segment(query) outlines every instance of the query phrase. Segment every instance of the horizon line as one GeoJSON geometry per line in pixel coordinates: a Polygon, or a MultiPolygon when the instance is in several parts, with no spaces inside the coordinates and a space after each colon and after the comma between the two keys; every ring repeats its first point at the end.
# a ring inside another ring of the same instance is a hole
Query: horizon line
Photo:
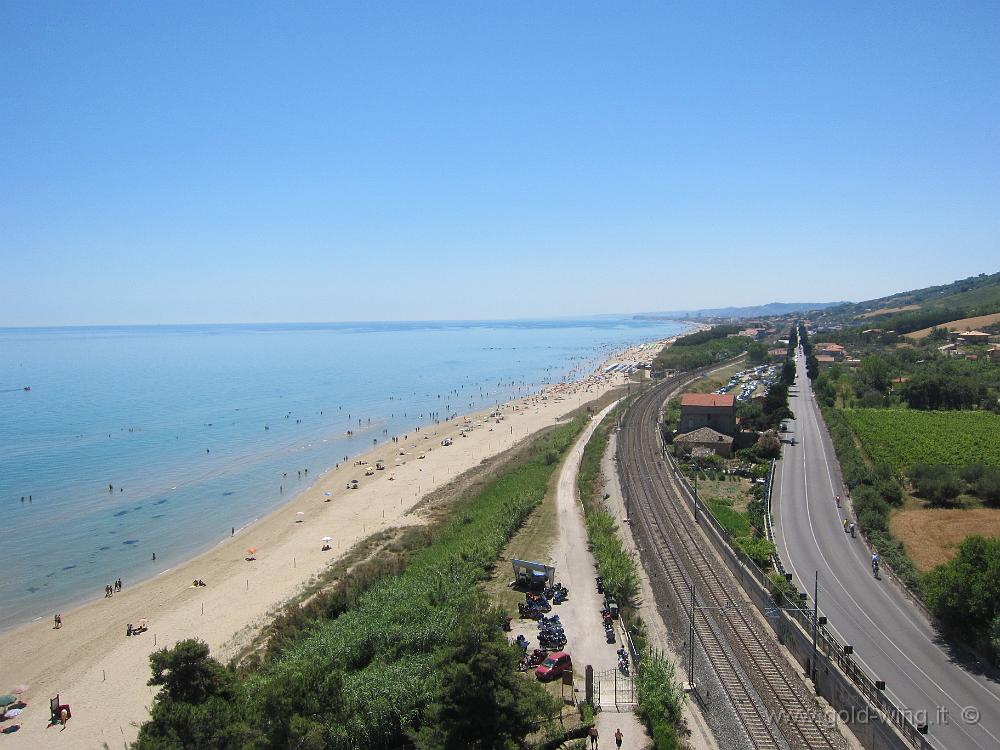
{"type": "Polygon", "coordinates": [[[36,330],[77,328],[82,329],[105,328],[149,328],[219,326],[307,326],[384,324],[459,323],[518,322],[537,321],[568,321],[597,318],[634,317],[642,315],[655,315],[659,313],[641,312],[615,312],[611,313],[591,313],[576,315],[542,316],[530,316],[503,318],[378,319],[291,321],[191,322],[127,323],[64,323],[29,325],[0,325],[0,331],[36,330]]]}

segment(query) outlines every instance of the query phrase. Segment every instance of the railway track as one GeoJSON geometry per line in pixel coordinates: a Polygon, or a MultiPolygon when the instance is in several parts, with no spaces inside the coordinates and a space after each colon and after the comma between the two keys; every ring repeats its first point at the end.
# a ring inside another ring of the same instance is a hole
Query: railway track
{"type": "Polygon", "coordinates": [[[695,612],[695,634],[752,745],[760,750],[809,748],[836,749],[846,746],[842,737],[823,717],[813,697],[780,653],[777,641],[755,617],[738,591],[739,584],[710,550],[683,498],[685,490],[661,455],[658,425],[661,404],[694,379],[682,378],[666,382],[639,397],[628,410],[621,423],[617,447],[618,467],[634,534],[645,540],[644,546],[667,579],[680,607],[691,617],[690,591],[692,584],[700,599],[695,612]]]}

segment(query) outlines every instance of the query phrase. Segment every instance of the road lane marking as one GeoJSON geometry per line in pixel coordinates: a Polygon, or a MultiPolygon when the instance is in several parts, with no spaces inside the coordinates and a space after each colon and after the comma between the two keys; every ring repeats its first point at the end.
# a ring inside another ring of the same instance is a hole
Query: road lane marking
{"type": "MultiPolygon", "coordinates": [[[[839,578],[833,570],[819,543],[812,520],[812,516],[809,501],[806,462],[805,440],[800,442],[803,446],[802,453],[803,479],[802,477],[806,510],[810,531],[815,544],[817,553],[838,586],[851,601],[862,615],[883,638],[909,663],[957,707],[960,711],[966,707],[954,698],[939,684],[934,680],[901,649],[892,640],[871,618],[841,582],[839,578]]],[[[884,654],[887,659],[916,687],[917,691],[922,694],[933,703],[931,696],[927,695],[919,685],[910,678],[906,671],[901,668],[897,662],[876,643],[872,642],[872,645],[884,654]]],[[[995,741],[1000,745],[1000,739],[979,722],[978,726],[995,741]]],[[[979,747],[982,747],[972,737],[965,733],[964,729],[960,725],[955,724],[959,731],[979,747]]],[[[792,567],[794,574],[803,582],[805,581],[798,573],[793,564],[789,552],[789,563],[792,567]]],[[[813,415],[814,423],[819,430],[814,410],[808,409],[806,410],[813,415]]],[[[912,622],[908,616],[901,612],[908,625],[913,626],[912,622]]],[[[927,640],[927,636],[917,629],[917,631],[922,639],[927,640]]],[[[783,534],[783,541],[787,551],[787,539],[783,534]]],[[[869,672],[874,673],[870,666],[864,663],[869,672]]],[[[972,679],[972,683],[980,687],[984,687],[972,679]]],[[[995,697],[987,690],[986,692],[992,697],[995,697]]],[[[784,472],[783,471],[782,480],[783,485],[784,472]]],[[[935,644],[935,648],[940,649],[935,644]]],[[[824,460],[826,459],[824,451],[824,460]]],[[[858,621],[851,619],[856,623],[858,621]]]]}
{"type": "MultiPolygon", "coordinates": [[[[923,639],[941,654],[949,664],[954,664],[952,658],[931,638],[923,631],[913,619],[914,615],[922,620],[922,616],[919,612],[913,613],[905,611],[891,595],[888,599],[896,610],[919,635],[923,639]]],[[[821,452],[826,468],[827,477],[831,487],[831,491],[835,494],[834,484],[829,462],[822,438],[822,431],[819,425],[818,408],[809,408],[810,413],[816,426],[821,452]]],[[[958,672],[974,685],[984,691],[991,698],[1000,703],[1000,696],[996,695],[988,687],[977,680],[967,671],[959,665],[954,665],[958,672]]],[[[1000,739],[986,730],[998,742],[1000,746],[1000,739]]],[[[809,391],[812,395],[811,385],[809,391]]]]}

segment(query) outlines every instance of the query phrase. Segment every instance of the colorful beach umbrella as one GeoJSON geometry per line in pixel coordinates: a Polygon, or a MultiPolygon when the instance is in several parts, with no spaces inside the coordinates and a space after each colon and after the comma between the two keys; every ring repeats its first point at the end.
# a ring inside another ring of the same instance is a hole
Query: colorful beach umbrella
{"type": "Polygon", "coordinates": [[[253,547],[249,547],[248,549],[247,547],[247,552],[252,555],[256,553],[257,549],[258,548],[253,547]]]}

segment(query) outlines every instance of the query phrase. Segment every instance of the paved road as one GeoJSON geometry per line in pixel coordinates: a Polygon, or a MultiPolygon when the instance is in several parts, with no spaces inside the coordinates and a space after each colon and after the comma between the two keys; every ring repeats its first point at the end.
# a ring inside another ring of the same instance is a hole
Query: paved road
{"type": "Polygon", "coordinates": [[[888,579],[875,580],[871,573],[870,554],[860,538],[853,539],[843,531],[842,519],[846,510],[837,510],[834,495],[846,496],[837,478],[835,453],[821,428],[821,417],[805,375],[805,363],[800,354],[797,358],[797,379],[790,405],[796,417],[790,424],[796,445],[785,444],[775,483],[773,514],[778,551],[788,570],[794,573],[799,590],[813,591],[814,571],[819,571],[819,607],[843,642],[854,645],[857,658],[873,678],[886,680],[888,693],[898,704],[913,712],[916,722],[923,718],[929,726],[928,738],[934,747],[952,750],[1000,748],[1000,683],[958,666],[922,612],[888,579]]]}

